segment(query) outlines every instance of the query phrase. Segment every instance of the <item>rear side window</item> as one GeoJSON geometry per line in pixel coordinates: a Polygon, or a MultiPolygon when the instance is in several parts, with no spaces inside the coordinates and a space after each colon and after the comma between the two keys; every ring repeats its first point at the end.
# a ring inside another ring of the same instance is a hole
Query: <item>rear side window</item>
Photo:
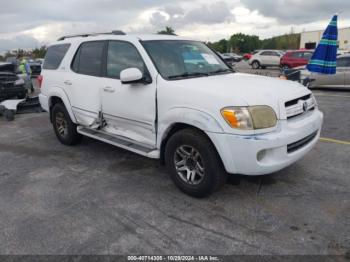
{"type": "Polygon", "coordinates": [[[303,53],[301,52],[295,52],[291,54],[291,57],[296,58],[302,58],[303,57],[303,53]]]}
{"type": "Polygon", "coordinates": [[[88,75],[96,76],[100,76],[102,72],[102,67],[103,53],[105,42],[99,41],[93,42],[86,42],[81,45],[76,54],[74,60],[72,64],[72,70],[78,73],[88,75]]]}
{"type": "Polygon", "coordinates": [[[337,61],[337,66],[340,67],[350,67],[350,57],[341,57],[343,58],[338,58],[337,61]]]}
{"type": "Polygon", "coordinates": [[[70,46],[70,44],[60,44],[62,45],[57,45],[51,46],[48,48],[43,67],[43,69],[50,70],[57,70],[60,65],[70,46]]]}

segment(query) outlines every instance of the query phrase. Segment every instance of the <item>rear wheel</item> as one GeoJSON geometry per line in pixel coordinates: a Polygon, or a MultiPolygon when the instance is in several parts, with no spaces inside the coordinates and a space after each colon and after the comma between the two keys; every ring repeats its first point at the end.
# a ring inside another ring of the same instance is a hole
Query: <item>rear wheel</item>
{"type": "Polygon", "coordinates": [[[168,141],[165,152],[165,158],[166,164],[169,169],[171,177],[174,182],[179,189],[188,195],[200,198],[208,196],[218,189],[226,182],[227,176],[217,152],[210,140],[199,131],[192,129],[185,129],[173,135],[168,141]]]}
{"type": "Polygon", "coordinates": [[[282,65],[281,68],[282,72],[289,69],[291,68],[287,65],[282,65]]]}
{"type": "Polygon", "coordinates": [[[260,68],[260,64],[259,61],[253,61],[252,66],[253,69],[259,69],[260,68]]]}
{"type": "Polygon", "coordinates": [[[62,103],[59,103],[55,104],[52,110],[52,122],[55,133],[60,142],[65,145],[74,145],[80,142],[82,137],[77,131],[77,126],[72,122],[68,113],[65,107],[62,103]]]}

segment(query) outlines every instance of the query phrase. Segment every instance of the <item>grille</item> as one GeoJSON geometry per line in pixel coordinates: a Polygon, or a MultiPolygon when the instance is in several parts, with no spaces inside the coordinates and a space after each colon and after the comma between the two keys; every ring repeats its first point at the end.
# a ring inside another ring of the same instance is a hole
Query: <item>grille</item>
{"type": "Polygon", "coordinates": [[[317,136],[318,132],[317,130],[316,132],[315,132],[308,136],[303,139],[296,142],[288,145],[287,147],[287,151],[288,153],[292,153],[302,148],[308,144],[317,136]]]}
{"type": "Polygon", "coordinates": [[[310,111],[314,110],[316,105],[314,100],[311,96],[311,94],[295,99],[291,100],[285,103],[285,104],[287,119],[290,119],[306,113],[310,111]]]}

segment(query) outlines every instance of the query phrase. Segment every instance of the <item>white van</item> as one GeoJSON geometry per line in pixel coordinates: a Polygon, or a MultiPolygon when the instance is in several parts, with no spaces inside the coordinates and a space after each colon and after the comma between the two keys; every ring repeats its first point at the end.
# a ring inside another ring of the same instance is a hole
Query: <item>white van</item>
{"type": "Polygon", "coordinates": [[[311,92],[300,84],[283,80],[233,72],[217,54],[202,42],[189,40],[174,36],[156,35],[134,36],[114,32],[110,33],[63,37],[49,47],[45,60],[41,77],[41,89],[40,100],[42,107],[48,111],[57,137],[64,145],[72,145],[80,142],[82,136],[88,136],[150,158],[159,159],[169,167],[172,179],[183,192],[196,197],[205,197],[224,184],[227,174],[264,175],[283,169],[301,158],[313,148],[319,139],[323,117],[311,92]]]}

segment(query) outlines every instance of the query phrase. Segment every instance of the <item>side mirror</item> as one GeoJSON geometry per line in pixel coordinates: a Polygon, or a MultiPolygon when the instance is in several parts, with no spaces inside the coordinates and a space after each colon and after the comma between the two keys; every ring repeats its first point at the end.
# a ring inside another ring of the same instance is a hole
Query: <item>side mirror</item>
{"type": "Polygon", "coordinates": [[[128,84],[139,83],[143,81],[144,79],[143,73],[138,69],[136,68],[129,68],[122,71],[121,71],[120,75],[120,79],[123,84],[128,84]]]}

